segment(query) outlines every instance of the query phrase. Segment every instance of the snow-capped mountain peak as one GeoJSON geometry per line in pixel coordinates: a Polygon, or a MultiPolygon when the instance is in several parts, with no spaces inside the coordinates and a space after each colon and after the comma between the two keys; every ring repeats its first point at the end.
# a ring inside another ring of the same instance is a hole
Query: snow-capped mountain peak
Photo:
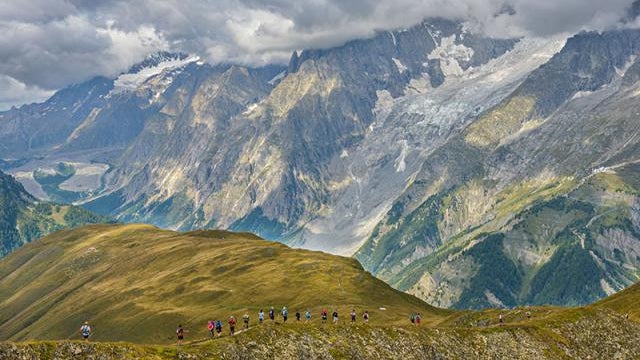
{"type": "Polygon", "coordinates": [[[146,82],[150,78],[167,71],[180,69],[191,63],[197,62],[200,63],[201,58],[196,55],[177,54],[165,52],[160,52],[147,57],[144,61],[133,66],[130,71],[117,77],[114,82],[114,87],[111,94],[115,94],[136,89],[146,82]]]}

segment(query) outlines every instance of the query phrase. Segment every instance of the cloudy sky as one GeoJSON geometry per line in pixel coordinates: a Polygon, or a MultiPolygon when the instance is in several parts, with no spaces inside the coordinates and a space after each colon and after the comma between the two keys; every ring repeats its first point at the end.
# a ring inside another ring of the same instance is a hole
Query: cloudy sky
{"type": "Polygon", "coordinates": [[[0,109],[44,99],[57,89],[99,75],[114,76],[150,53],[159,50],[182,51],[199,54],[212,63],[229,62],[253,65],[286,61],[294,49],[331,47],[352,39],[370,36],[376,31],[408,27],[429,16],[465,19],[477,30],[493,36],[545,36],[560,32],[576,32],[582,29],[603,29],[617,25],[634,0],[106,0],[0,0],[0,109]]]}

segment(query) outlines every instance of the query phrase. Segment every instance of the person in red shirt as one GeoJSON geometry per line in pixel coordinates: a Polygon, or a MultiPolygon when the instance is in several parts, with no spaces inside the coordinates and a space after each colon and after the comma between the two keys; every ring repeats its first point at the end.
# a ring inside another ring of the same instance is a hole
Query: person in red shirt
{"type": "Polygon", "coordinates": [[[231,316],[228,321],[228,322],[230,329],[230,335],[233,336],[235,332],[235,330],[236,320],[234,316],[231,316]]]}
{"type": "Polygon", "coordinates": [[[215,323],[212,319],[211,321],[209,321],[207,325],[207,330],[208,328],[210,338],[212,338],[214,337],[214,333],[215,323]]]}

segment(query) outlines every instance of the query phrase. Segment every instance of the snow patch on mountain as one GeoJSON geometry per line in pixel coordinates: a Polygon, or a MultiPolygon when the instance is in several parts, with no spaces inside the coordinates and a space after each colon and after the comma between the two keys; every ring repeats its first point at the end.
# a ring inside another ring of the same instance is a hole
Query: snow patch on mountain
{"type": "Polygon", "coordinates": [[[464,71],[459,62],[466,62],[470,61],[474,54],[474,50],[462,44],[456,44],[456,35],[451,36],[441,38],[439,45],[428,55],[428,59],[433,60],[439,59],[440,63],[441,69],[445,76],[458,76],[463,75],[464,71]]]}
{"type": "MultiPolygon", "coordinates": [[[[373,111],[376,115],[376,117],[385,117],[390,110],[394,102],[393,98],[389,91],[385,90],[377,90],[376,93],[377,99],[373,111]]],[[[371,124],[371,131],[375,127],[371,124]]]]}
{"type": "Polygon", "coordinates": [[[393,57],[392,60],[396,66],[399,72],[402,73],[406,72],[409,69],[398,59],[393,57]]]}
{"type": "Polygon", "coordinates": [[[427,91],[432,88],[430,84],[430,78],[427,73],[423,73],[421,77],[417,78],[411,80],[407,86],[406,86],[404,91],[405,95],[412,95],[425,93],[427,91]]]}
{"type": "Polygon", "coordinates": [[[401,151],[399,155],[395,161],[395,164],[396,172],[404,172],[406,168],[406,164],[405,160],[409,149],[408,144],[406,140],[402,140],[401,145],[401,151]]]}
{"type": "Polygon", "coordinates": [[[636,62],[637,58],[637,56],[636,55],[632,55],[622,68],[615,68],[616,72],[619,77],[623,77],[631,66],[636,62]]]}
{"type": "Polygon", "coordinates": [[[589,91],[579,91],[570,99],[573,100],[581,98],[586,97],[587,97],[594,93],[595,92],[589,91]]]}
{"type": "Polygon", "coordinates": [[[250,104],[242,114],[243,115],[248,115],[256,109],[259,105],[258,103],[252,103],[254,104],[250,104]]]}
{"type": "Polygon", "coordinates": [[[111,95],[123,92],[135,90],[143,84],[149,79],[164,72],[180,69],[191,63],[198,62],[201,60],[199,56],[190,56],[185,58],[176,57],[167,59],[150,66],[145,67],[136,72],[123,74],[118,77],[114,82],[114,89],[108,94],[111,95]]]}

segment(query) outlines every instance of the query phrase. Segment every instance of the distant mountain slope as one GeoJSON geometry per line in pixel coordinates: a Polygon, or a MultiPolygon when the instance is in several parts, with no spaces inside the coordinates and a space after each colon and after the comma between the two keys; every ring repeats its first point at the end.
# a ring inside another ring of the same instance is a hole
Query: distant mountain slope
{"type": "Polygon", "coordinates": [[[75,334],[79,323],[89,318],[96,328],[95,340],[122,340],[147,343],[165,343],[173,341],[172,332],[179,322],[191,329],[190,337],[206,337],[206,322],[212,318],[224,319],[233,314],[239,319],[248,309],[255,323],[258,310],[274,306],[278,312],[286,304],[293,320],[296,309],[313,311],[313,326],[319,325],[319,314],[322,308],[338,309],[345,322],[352,308],[371,311],[373,324],[402,324],[412,311],[423,312],[427,323],[436,321],[447,315],[447,311],[435,309],[414,297],[395,290],[364,271],[355,260],[322,253],[291,249],[281,244],[262,240],[253,235],[220,231],[202,231],[183,233],[162,230],[146,225],[94,225],[73,230],[61,231],[23,247],[0,262],[0,294],[7,294],[0,299],[0,340],[65,339],[75,334]]]}
{"type": "Polygon", "coordinates": [[[108,222],[107,218],[93,214],[81,208],[67,205],[61,205],[43,202],[37,202],[30,194],[26,192],[23,186],[10,176],[0,172],[0,259],[24,244],[55,231],[66,228],[101,222],[108,222]]]}
{"type": "MultiPolygon", "coordinates": [[[[501,65],[494,62],[520,43],[514,39],[491,39],[473,33],[461,23],[432,18],[410,29],[380,33],[371,39],[355,40],[334,49],[296,51],[287,67],[274,66],[256,69],[227,65],[209,66],[195,57],[179,54],[160,53],[131,68],[96,93],[98,103],[80,120],[60,119],[63,129],[51,128],[58,141],[23,160],[20,150],[29,144],[10,146],[0,155],[5,161],[5,168],[33,187],[38,196],[55,197],[61,192],[33,182],[31,174],[39,169],[51,171],[59,163],[75,163],[79,169],[102,163],[101,184],[66,197],[81,202],[85,207],[127,221],[143,221],[170,228],[187,229],[212,226],[253,231],[265,237],[315,249],[332,249],[340,253],[352,253],[366,237],[381,213],[400,192],[417,169],[422,156],[477,112],[502,99],[527,73],[544,62],[544,54],[556,47],[533,42],[521,47],[509,60],[517,69],[513,74],[499,75],[501,65]],[[424,95],[433,92],[437,100],[429,109],[423,110],[424,95]],[[347,208],[353,202],[362,202],[361,210],[347,208]],[[473,78],[487,80],[472,89],[473,78]],[[415,137],[415,131],[424,131],[424,136],[415,137]]],[[[0,114],[6,137],[33,132],[23,124],[42,124],[43,109],[35,105],[0,114]]],[[[66,102],[80,103],[74,92],[66,102]]]]}
{"type": "Polygon", "coordinates": [[[397,201],[357,256],[368,269],[402,289],[412,292],[434,304],[459,307],[513,306],[517,304],[585,304],[613,293],[637,281],[640,271],[640,225],[638,176],[640,127],[637,117],[638,69],[637,56],[640,52],[640,33],[636,29],[601,33],[582,33],[568,40],[566,46],[546,64],[535,71],[509,96],[494,108],[487,111],[428,158],[414,182],[397,201]]]}
{"type": "Polygon", "coordinates": [[[25,105],[19,108],[0,113],[0,158],[14,160],[47,153],[51,148],[59,145],[97,108],[105,106],[105,97],[113,86],[113,80],[102,77],[97,77],[81,84],[72,86],[59,91],[44,103],[25,105]]]}

